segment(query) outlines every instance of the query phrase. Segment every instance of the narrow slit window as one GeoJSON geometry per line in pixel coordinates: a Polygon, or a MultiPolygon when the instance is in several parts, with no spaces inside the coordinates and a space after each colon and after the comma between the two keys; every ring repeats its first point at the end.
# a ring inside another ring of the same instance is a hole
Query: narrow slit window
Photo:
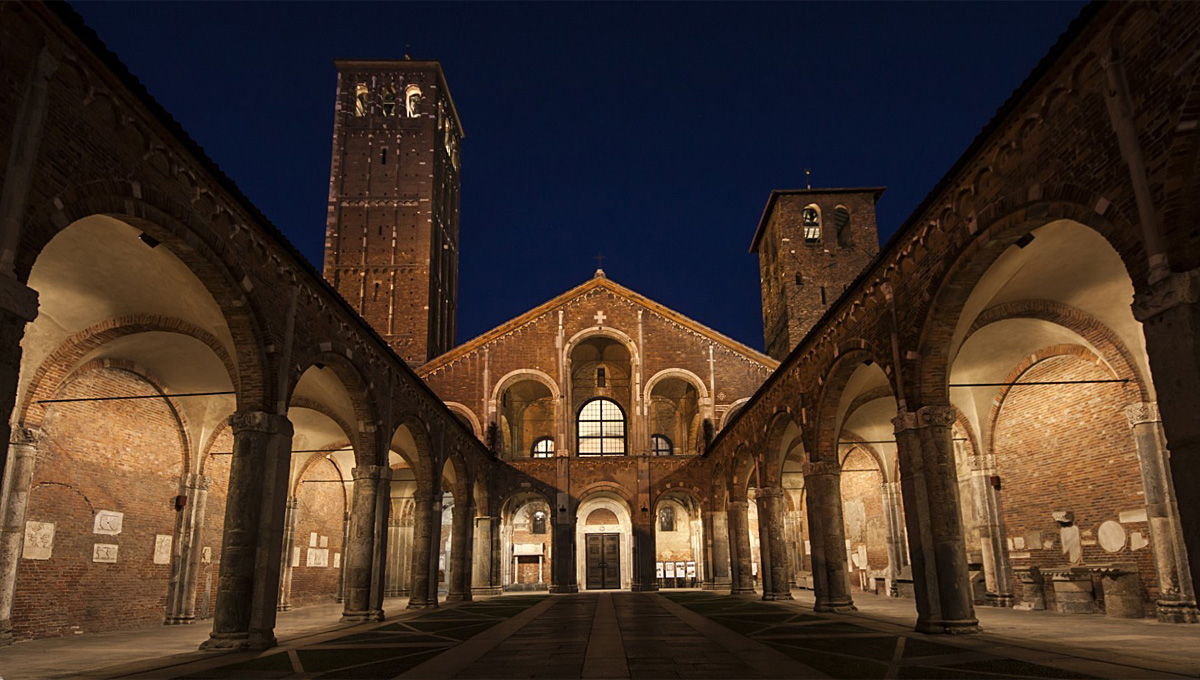
{"type": "Polygon", "coordinates": [[[835,209],[834,216],[834,220],[837,236],[838,246],[844,248],[852,245],[852,235],[850,227],[851,221],[850,211],[844,206],[839,205],[835,209]]]}
{"type": "Polygon", "coordinates": [[[602,366],[596,368],[596,386],[600,388],[607,388],[606,372],[606,368],[602,366]]]}
{"type": "Polygon", "coordinates": [[[383,147],[381,151],[381,165],[386,165],[388,158],[388,151],[387,147],[383,147]]]}

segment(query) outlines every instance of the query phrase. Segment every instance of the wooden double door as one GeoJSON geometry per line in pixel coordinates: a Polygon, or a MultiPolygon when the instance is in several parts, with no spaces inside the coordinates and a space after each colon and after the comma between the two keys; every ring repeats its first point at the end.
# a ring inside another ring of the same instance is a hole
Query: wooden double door
{"type": "Polygon", "coordinates": [[[620,535],[615,533],[585,534],[585,558],[586,588],[590,590],[595,589],[619,589],[621,585],[620,542],[620,535]]]}

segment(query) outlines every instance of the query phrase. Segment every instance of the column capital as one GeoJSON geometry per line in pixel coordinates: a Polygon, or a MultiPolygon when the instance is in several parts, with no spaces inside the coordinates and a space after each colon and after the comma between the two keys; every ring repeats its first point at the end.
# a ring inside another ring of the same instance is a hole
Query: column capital
{"type": "Polygon", "coordinates": [[[1135,291],[1132,309],[1134,317],[1140,322],[1144,322],[1176,306],[1183,304],[1193,304],[1200,300],[1200,268],[1183,272],[1175,272],[1139,291],[1135,291]]]}
{"type": "Polygon", "coordinates": [[[744,498],[740,499],[734,499],[732,498],[728,500],[728,506],[744,506],[748,508],[749,500],[744,498]]]}
{"type": "Polygon", "coordinates": [[[1157,402],[1142,402],[1131,404],[1122,410],[1131,428],[1147,423],[1161,422],[1161,418],[1157,402]]]}
{"type": "Polygon", "coordinates": [[[782,487],[760,487],[755,490],[756,498],[782,497],[783,493],[782,487]]]}
{"type": "Polygon", "coordinates": [[[899,410],[896,417],[891,421],[893,425],[895,434],[908,430],[914,430],[918,428],[918,423],[917,414],[913,412],[905,410],[899,410]]]}
{"type": "Polygon", "coordinates": [[[16,427],[12,427],[10,433],[10,445],[21,446],[36,446],[39,442],[42,436],[42,432],[39,428],[16,427]]]}
{"type": "Polygon", "coordinates": [[[805,477],[826,476],[833,476],[840,475],[840,467],[835,461],[823,460],[810,461],[806,467],[803,473],[805,477]]]}
{"type": "Polygon", "coordinates": [[[391,470],[388,466],[372,465],[361,465],[352,468],[351,475],[353,480],[367,479],[372,480],[391,479],[391,470]]]}
{"type": "Polygon", "coordinates": [[[966,456],[966,460],[968,464],[969,469],[974,472],[982,472],[994,470],[996,466],[994,454],[973,453],[966,456]]]}
{"type": "Polygon", "coordinates": [[[957,416],[957,410],[951,404],[937,404],[923,407],[917,411],[917,420],[920,427],[927,427],[936,426],[949,427],[953,425],[957,416]]]}
{"type": "Polygon", "coordinates": [[[243,431],[253,431],[271,434],[289,433],[293,430],[291,424],[285,416],[261,411],[238,411],[229,416],[228,421],[235,435],[243,431]]]}
{"type": "Polygon", "coordinates": [[[188,475],[184,486],[189,490],[197,490],[208,491],[211,481],[210,476],[199,474],[188,475]]]}

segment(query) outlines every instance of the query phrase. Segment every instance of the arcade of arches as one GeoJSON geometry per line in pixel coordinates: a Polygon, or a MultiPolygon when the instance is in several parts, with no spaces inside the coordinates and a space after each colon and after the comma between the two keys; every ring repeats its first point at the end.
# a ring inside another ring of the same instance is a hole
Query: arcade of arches
{"type": "MultiPolygon", "coordinates": [[[[0,407],[10,414],[0,519],[0,640],[8,642],[166,623],[211,625],[210,649],[271,647],[277,611],[337,601],[346,621],[382,621],[388,596],[421,609],[510,591],[699,588],[788,600],[796,589],[813,590],[817,611],[848,612],[863,591],[911,601],[916,630],[933,633],[974,632],[979,606],[1194,623],[1200,544],[1200,412],[1200,192],[1196,192],[1200,96],[1192,87],[1200,12],[1188,5],[1093,7],[993,120],[922,206],[864,269],[795,286],[765,251],[823,245],[810,259],[861,246],[872,189],[778,191],[762,220],[764,309],[802,309],[820,284],[823,316],[772,358],[607,279],[603,274],[444,354],[413,362],[397,354],[403,329],[389,326],[387,342],[306,262],[65,8],[32,3],[2,8],[0,144],[7,161],[0,211],[0,407]]],[[[447,131],[453,106],[443,80],[431,79],[407,116],[447,131]]],[[[340,84],[341,112],[373,110],[368,89],[340,84]]]]}

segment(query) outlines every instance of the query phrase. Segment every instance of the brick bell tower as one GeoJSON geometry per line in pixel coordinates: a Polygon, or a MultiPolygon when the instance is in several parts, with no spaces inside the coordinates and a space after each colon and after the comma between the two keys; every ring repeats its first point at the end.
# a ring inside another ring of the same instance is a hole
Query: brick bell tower
{"type": "Polygon", "coordinates": [[[777,190],[771,193],[752,242],[750,252],[759,254],[765,343],[767,355],[782,361],[804,337],[832,304],[869,263],[879,250],[875,206],[885,187],[777,190]]]}
{"type": "Polygon", "coordinates": [[[337,60],[337,86],[324,265],[324,276],[410,366],[420,365],[455,345],[458,257],[461,125],[439,62],[429,61],[387,61],[337,60]]]}

